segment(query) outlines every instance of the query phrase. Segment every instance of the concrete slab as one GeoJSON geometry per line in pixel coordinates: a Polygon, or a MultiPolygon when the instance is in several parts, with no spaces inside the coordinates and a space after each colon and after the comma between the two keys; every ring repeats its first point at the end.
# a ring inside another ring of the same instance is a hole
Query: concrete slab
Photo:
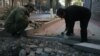
{"type": "Polygon", "coordinates": [[[71,46],[75,46],[73,45],[80,42],[78,41],[66,39],[64,40],[63,38],[63,41],[60,41],[61,43],[66,44],[71,46]]]}
{"type": "Polygon", "coordinates": [[[87,43],[83,42],[85,43],[78,43],[74,44],[74,48],[76,48],[80,50],[85,50],[83,51],[90,52],[100,54],[100,45],[91,43],[87,43]]]}

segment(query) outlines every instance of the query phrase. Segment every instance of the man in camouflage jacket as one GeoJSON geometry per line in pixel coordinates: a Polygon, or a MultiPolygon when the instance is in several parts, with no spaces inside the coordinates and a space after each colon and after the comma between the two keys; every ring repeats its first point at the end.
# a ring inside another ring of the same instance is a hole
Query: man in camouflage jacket
{"type": "Polygon", "coordinates": [[[18,7],[12,10],[10,14],[8,16],[5,22],[5,25],[4,26],[6,31],[12,34],[12,36],[19,36],[23,33],[25,29],[31,21],[28,20],[29,15],[34,9],[35,11],[34,6],[33,4],[26,4],[28,5],[18,7]]]}

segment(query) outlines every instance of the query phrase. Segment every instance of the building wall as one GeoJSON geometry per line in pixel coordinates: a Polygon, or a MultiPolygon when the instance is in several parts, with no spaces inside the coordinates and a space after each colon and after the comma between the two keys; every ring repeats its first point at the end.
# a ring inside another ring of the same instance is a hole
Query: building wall
{"type": "Polygon", "coordinates": [[[99,20],[100,22],[100,0],[92,0],[92,14],[93,14],[92,18],[96,20],[99,20]]]}
{"type": "Polygon", "coordinates": [[[91,9],[91,0],[83,0],[83,6],[88,8],[91,9]]]}
{"type": "Polygon", "coordinates": [[[83,6],[88,8],[91,9],[92,15],[92,17],[90,18],[97,20],[99,20],[100,22],[100,0],[82,0],[84,1],[83,6]]]}

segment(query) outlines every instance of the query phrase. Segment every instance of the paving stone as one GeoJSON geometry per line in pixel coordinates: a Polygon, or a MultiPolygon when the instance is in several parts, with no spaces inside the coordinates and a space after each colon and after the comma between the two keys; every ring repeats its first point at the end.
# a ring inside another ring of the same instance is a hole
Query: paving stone
{"type": "Polygon", "coordinates": [[[38,45],[41,47],[43,47],[45,45],[42,43],[38,45]]]}
{"type": "Polygon", "coordinates": [[[49,54],[44,52],[40,55],[43,56],[49,56],[49,54]]]}
{"type": "Polygon", "coordinates": [[[28,56],[36,56],[35,52],[33,51],[32,50],[28,56]]]}
{"type": "Polygon", "coordinates": [[[38,54],[42,54],[43,50],[43,48],[37,48],[36,53],[38,54]]]}
{"type": "Polygon", "coordinates": [[[26,56],[26,52],[23,48],[21,51],[20,49],[19,56],[26,56]]]}
{"type": "Polygon", "coordinates": [[[39,46],[36,45],[28,45],[32,48],[35,48],[39,46]]]}
{"type": "Polygon", "coordinates": [[[45,53],[46,52],[50,52],[49,53],[53,51],[53,49],[49,48],[44,48],[45,53]]]}
{"type": "Polygon", "coordinates": [[[100,54],[100,45],[91,43],[78,43],[74,45],[74,47],[79,49],[82,50],[89,52],[97,53],[100,54]]]}

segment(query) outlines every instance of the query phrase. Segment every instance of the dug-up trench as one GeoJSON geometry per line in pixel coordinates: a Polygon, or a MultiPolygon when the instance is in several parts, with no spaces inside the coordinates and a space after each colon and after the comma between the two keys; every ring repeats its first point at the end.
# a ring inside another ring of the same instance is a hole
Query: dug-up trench
{"type": "Polygon", "coordinates": [[[29,27],[27,27],[26,32],[27,36],[30,36],[39,35],[34,33],[38,33],[42,30],[43,30],[53,24],[59,21],[61,19],[57,18],[56,19],[44,21],[36,21],[33,23],[29,24],[29,27]]]}

